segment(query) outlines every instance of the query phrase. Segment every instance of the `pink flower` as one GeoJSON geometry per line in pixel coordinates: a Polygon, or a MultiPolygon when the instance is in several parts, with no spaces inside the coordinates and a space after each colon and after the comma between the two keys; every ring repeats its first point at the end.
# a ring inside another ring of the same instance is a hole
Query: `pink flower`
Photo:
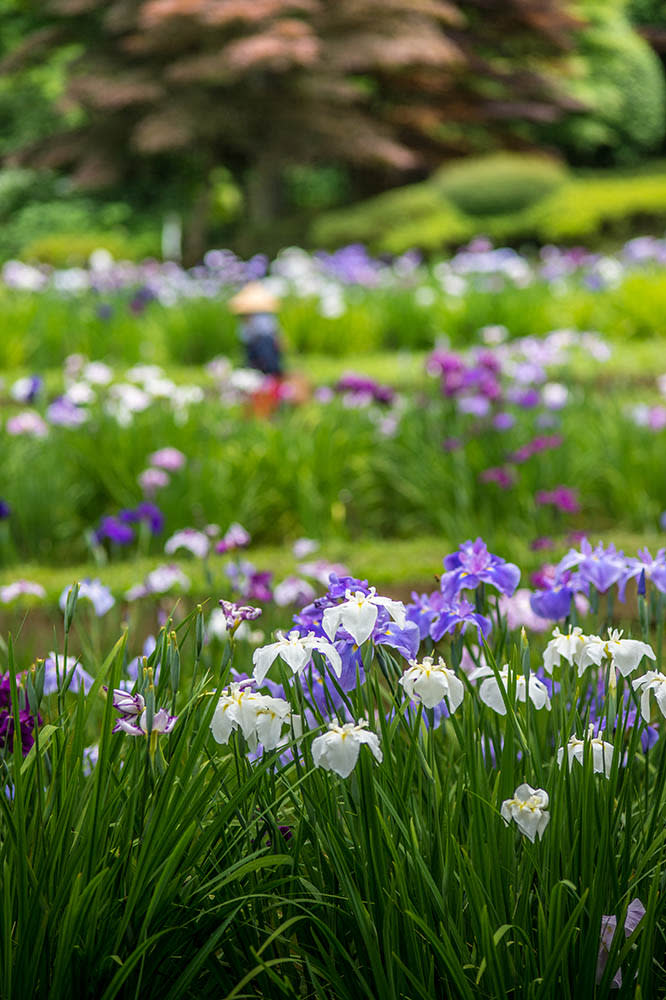
{"type": "Polygon", "coordinates": [[[506,490],[511,488],[515,484],[516,478],[515,471],[511,468],[506,466],[504,467],[497,467],[489,468],[481,472],[479,478],[482,483],[495,483],[502,489],[506,490]]]}
{"type": "Polygon", "coordinates": [[[148,459],[152,466],[160,468],[169,471],[177,471],[185,465],[186,457],[182,452],[175,448],[171,447],[165,447],[149,455],[148,459]]]}
{"type": "Polygon", "coordinates": [[[169,475],[161,469],[152,467],[143,471],[138,477],[138,481],[145,494],[151,496],[159,489],[167,486],[170,481],[169,475]]]}
{"type": "Polygon", "coordinates": [[[499,608],[502,615],[506,616],[507,627],[512,630],[524,627],[531,631],[542,632],[551,627],[550,623],[544,619],[534,614],[531,608],[530,601],[531,591],[526,588],[520,588],[510,597],[503,594],[499,598],[499,608]]]}
{"type": "Polygon", "coordinates": [[[45,437],[48,432],[48,427],[44,420],[35,412],[30,410],[26,410],[8,419],[6,426],[7,433],[14,436],[25,434],[37,437],[45,437]]]}

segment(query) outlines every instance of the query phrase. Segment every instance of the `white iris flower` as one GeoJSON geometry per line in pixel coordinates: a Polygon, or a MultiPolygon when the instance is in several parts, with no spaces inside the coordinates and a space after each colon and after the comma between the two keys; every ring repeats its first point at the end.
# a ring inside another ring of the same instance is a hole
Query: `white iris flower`
{"type": "Polygon", "coordinates": [[[650,692],[653,692],[662,715],[666,716],[666,674],[656,671],[648,671],[647,673],[633,682],[634,689],[640,689],[642,686],[641,703],[641,714],[646,723],[650,724],[650,692]]]}
{"type": "Polygon", "coordinates": [[[318,651],[326,658],[338,677],[341,677],[342,665],[340,654],[332,644],[310,632],[304,637],[295,629],[285,635],[278,630],[276,642],[256,649],[253,654],[254,677],[258,685],[262,683],[274,661],[279,656],[289,667],[294,675],[302,673],[312,656],[313,651],[318,651]]]}
{"type": "Polygon", "coordinates": [[[375,626],[379,608],[384,607],[400,628],[404,627],[406,619],[406,610],[402,602],[377,595],[373,586],[367,596],[360,591],[353,592],[347,589],[345,593],[345,602],[324,610],[322,626],[325,633],[333,641],[340,625],[350,634],[358,646],[362,645],[371,635],[375,626]]]}
{"type": "Polygon", "coordinates": [[[312,754],[314,766],[333,771],[345,779],[354,768],[358,760],[360,749],[363,744],[368,745],[377,762],[381,764],[383,756],[377,735],[367,730],[367,720],[361,719],[357,724],[349,723],[342,725],[331,723],[327,732],[317,737],[312,743],[312,754]]]}
{"type": "MultiPolygon", "coordinates": [[[[508,691],[510,674],[509,667],[505,664],[499,672],[499,681],[490,666],[482,666],[472,671],[469,676],[471,680],[483,679],[478,692],[481,701],[500,715],[506,715],[506,704],[500,688],[500,682],[506,693],[508,691]]],[[[525,703],[528,696],[537,710],[545,708],[550,711],[551,705],[548,690],[543,682],[531,674],[528,683],[524,675],[515,674],[515,698],[517,702],[525,703]]]]}
{"type": "Polygon", "coordinates": [[[614,746],[599,737],[595,737],[593,726],[589,725],[587,739],[581,739],[573,735],[565,747],[561,747],[558,751],[557,759],[558,765],[562,764],[566,750],[570,769],[575,759],[582,765],[583,763],[586,742],[590,744],[594,773],[604,773],[606,777],[610,777],[614,746]]]}
{"type": "Polygon", "coordinates": [[[536,836],[542,838],[551,816],[547,811],[549,800],[547,792],[542,789],[535,789],[525,782],[517,788],[512,799],[505,800],[501,806],[501,815],[507,824],[513,819],[520,830],[533,843],[536,836]]]}
{"type": "Polygon", "coordinates": [[[399,681],[409,698],[423,703],[426,708],[432,709],[446,698],[450,712],[455,712],[462,702],[464,695],[464,685],[452,670],[448,669],[442,657],[435,665],[432,657],[425,657],[421,664],[414,660],[409,661],[410,665],[399,681]]]}

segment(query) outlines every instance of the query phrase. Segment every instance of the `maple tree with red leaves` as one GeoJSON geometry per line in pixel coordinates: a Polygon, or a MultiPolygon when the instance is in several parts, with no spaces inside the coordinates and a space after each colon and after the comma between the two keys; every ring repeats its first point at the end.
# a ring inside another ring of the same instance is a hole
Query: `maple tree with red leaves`
{"type": "MultiPolygon", "coordinates": [[[[5,70],[27,63],[60,46],[79,43],[81,53],[70,63],[65,101],[85,111],[84,122],[22,152],[19,159],[32,165],[66,169],[81,186],[100,187],[130,178],[140,159],[151,158],[166,166],[181,154],[188,158],[188,168],[204,180],[214,166],[222,163],[247,182],[248,209],[254,220],[271,219],[280,173],[286,164],[333,161],[376,174],[386,186],[407,174],[427,173],[447,155],[460,155],[477,149],[480,137],[487,148],[525,130],[525,123],[553,121],[570,103],[548,68],[569,50],[578,23],[561,0],[410,0],[88,0],[54,0],[38,14],[40,26],[5,62],[5,70]]],[[[206,217],[205,186],[196,212],[206,217]]]]}

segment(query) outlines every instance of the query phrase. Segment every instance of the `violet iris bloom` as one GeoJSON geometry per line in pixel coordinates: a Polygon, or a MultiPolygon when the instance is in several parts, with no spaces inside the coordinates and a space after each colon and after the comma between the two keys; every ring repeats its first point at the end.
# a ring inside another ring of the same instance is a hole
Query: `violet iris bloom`
{"type": "Polygon", "coordinates": [[[451,603],[462,590],[474,589],[482,583],[487,583],[502,593],[511,596],[518,585],[520,578],[520,571],[518,567],[489,552],[482,538],[478,537],[473,543],[470,539],[462,544],[458,551],[445,557],[444,566],[447,571],[441,578],[441,588],[444,599],[451,603]]]}
{"type": "Polygon", "coordinates": [[[599,592],[604,593],[625,577],[627,562],[622,551],[618,552],[612,544],[605,548],[601,542],[593,549],[586,538],[582,538],[580,552],[572,549],[560,562],[557,569],[559,573],[576,567],[579,577],[584,581],[593,585],[599,592]]]}
{"type": "Polygon", "coordinates": [[[459,624],[462,632],[466,631],[469,625],[475,626],[478,632],[479,642],[481,642],[481,637],[487,637],[492,627],[490,619],[476,612],[472,604],[464,598],[445,606],[439,616],[433,623],[430,630],[430,636],[436,643],[447,633],[453,633],[459,624]]]}
{"type": "Polygon", "coordinates": [[[157,505],[149,501],[142,501],[134,508],[120,510],[117,519],[125,524],[144,522],[148,523],[152,535],[160,534],[163,529],[164,523],[164,515],[157,505]]]}
{"type": "Polygon", "coordinates": [[[624,576],[618,581],[618,593],[620,601],[624,601],[626,585],[631,579],[643,576],[643,580],[650,580],[661,593],[666,593],[666,549],[660,549],[654,559],[647,548],[643,548],[638,551],[638,558],[627,558],[624,576]]]}
{"type": "MultiPolygon", "coordinates": [[[[0,676],[0,749],[7,747],[9,752],[13,752],[14,740],[14,720],[11,699],[11,687],[9,671],[5,674],[0,676]]],[[[19,710],[19,731],[22,753],[25,758],[34,743],[34,729],[36,724],[41,726],[42,722],[41,716],[34,717],[27,707],[19,710]]]]}
{"type": "Polygon", "coordinates": [[[569,615],[574,592],[564,584],[558,584],[547,590],[538,591],[530,596],[530,607],[535,614],[542,618],[557,621],[565,618],[569,615]]]}
{"type": "Polygon", "coordinates": [[[412,622],[418,627],[421,640],[429,636],[431,625],[443,610],[445,602],[440,590],[429,595],[412,593],[412,603],[408,604],[406,610],[406,620],[412,622]]]}
{"type": "Polygon", "coordinates": [[[0,520],[6,519],[10,517],[12,511],[10,505],[5,501],[0,498],[0,520]]]}
{"type": "MultiPolygon", "coordinates": [[[[79,583],[79,599],[87,599],[92,603],[96,616],[101,617],[105,615],[115,604],[115,600],[110,591],[99,579],[93,579],[87,578],[79,583]]],[[[65,587],[59,599],[59,605],[64,614],[66,607],[67,599],[72,587],[65,587]]]]}
{"type": "Polygon", "coordinates": [[[394,621],[389,620],[389,615],[380,608],[377,623],[370,639],[374,645],[387,645],[397,650],[399,654],[409,661],[416,658],[421,639],[419,628],[414,622],[406,621],[402,628],[394,621]],[[380,618],[386,619],[380,624],[380,618]]]}
{"type": "Polygon", "coordinates": [[[106,516],[101,519],[100,525],[94,535],[95,541],[99,544],[106,539],[113,543],[119,545],[126,545],[131,544],[134,540],[134,533],[132,529],[117,518],[110,516],[106,516]]]}
{"type": "Polygon", "coordinates": [[[52,402],[47,409],[47,419],[52,425],[56,425],[71,428],[77,427],[86,422],[88,418],[87,411],[79,407],[66,397],[62,396],[52,402]]]}

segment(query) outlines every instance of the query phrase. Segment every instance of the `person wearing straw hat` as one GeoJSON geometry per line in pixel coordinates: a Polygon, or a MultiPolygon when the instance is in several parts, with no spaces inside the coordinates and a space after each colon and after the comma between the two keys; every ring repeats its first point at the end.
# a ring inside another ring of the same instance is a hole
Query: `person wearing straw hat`
{"type": "Polygon", "coordinates": [[[279,300],[261,282],[255,281],[244,286],[229,302],[230,310],[240,317],[240,338],[244,345],[247,366],[257,370],[267,375],[282,376],[283,372],[282,353],[279,341],[279,328],[276,316],[279,308],[279,300]]]}

